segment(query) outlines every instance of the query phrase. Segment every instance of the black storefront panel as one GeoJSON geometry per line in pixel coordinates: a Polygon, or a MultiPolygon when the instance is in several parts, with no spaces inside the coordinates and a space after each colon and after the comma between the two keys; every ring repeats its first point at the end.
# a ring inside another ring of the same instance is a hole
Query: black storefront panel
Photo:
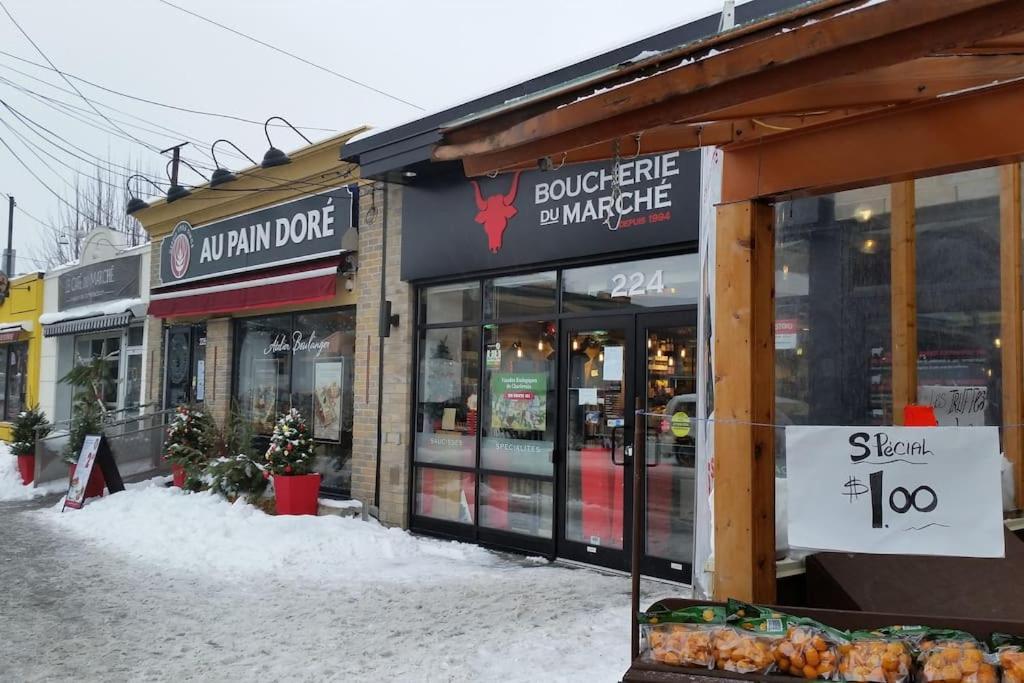
{"type": "Polygon", "coordinates": [[[555,170],[512,173],[492,178],[467,179],[459,173],[415,179],[403,192],[402,279],[410,281],[516,269],[526,266],[653,248],[697,243],[699,231],[700,156],[698,152],[671,152],[607,162],[567,166],[555,170]]]}

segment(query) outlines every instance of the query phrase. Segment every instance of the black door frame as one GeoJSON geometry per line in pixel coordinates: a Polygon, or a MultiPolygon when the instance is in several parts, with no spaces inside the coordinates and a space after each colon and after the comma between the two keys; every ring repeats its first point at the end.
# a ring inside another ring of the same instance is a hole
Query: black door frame
{"type": "MultiPolygon", "coordinates": [[[[696,305],[688,309],[671,312],[661,312],[639,313],[636,322],[636,339],[647,339],[650,329],[692,326],[697,332],[698,312],[696,305]]],[[[688,563],[648,555],[641,546],[641,573],[646,576],[650,576],[692,585],[693,575],[692,561],[688,563]]],[[[647,362],[646,345],[642,345],[635,355],[636,366],[634,370],[637,390],[634,396],[646,400],[639,390],[641,380],[646,385],[647,362]]],[[[641,479],[641,504],[639,508],[641,515],[640,526],[642,543],[647,539],[647,485],[646,466],[650,461],[649,454],[645,454],[645,472],[641,479]]],[[[695,437],[694,490],[694,537],[696,530],[696,488],[698,472],[696,454],[699,447],[695,437]]],[[[695,379],[695,393],[699,393],[699,380],[695,379]]],[[[695,375],[700,362],[700,358],[696,358],[695,375]]],[[[693,547],[691,543],[691,557],[693,552],[693,547]]],[[[631,508],[627,514],[633,514],[631,508]]]]}
{"type": "Polygon", "coordinates": [[[556,533],[556,554],[561,558],[624,571],[628,568],[632,528],[629,514],[632,509],[632,485],[632,457],[634,418],[635,374],[636,364],[631,360],[636,354],[636,313],[628,312],[575,318],[563,321],[559,333],[559,354],[562,359],[559,377],[559,414],[558,455],[555,472],[558,494],[555,508],[557,516],[556,533]],[[569,405],[570,339],[574,331],[621,329],[624,338],[623,377],[623,409],[622,464],[615,464],[623,469],[623,547],[617,550],[609,547],[591,545],[566,538],[566,523],[568,508],[568,477],[566,469],[568,461],[568,445],[569,405]]]}
{"type": "MultiPolygon", "coordinates": [[[[557,496],[555,511],[557,517],[555,542],[556,557],[625,571],[629,569],[632,538],[632,517],[634,506],[632,486],[633,468],[643,465],[624,453],[623,478],[623,547],[621,551],[592,546],[566,538],[566,522],[569,503],[567,473],[569,404],[570,339],[573,332],[595,329],[623,329],[626,348],[624,362],[624,419],[623,448],[635,448],[634,439],[636,423],[635,402],[638,397],[646,404],[646,396],[642,389],[646,384],[648,356],[645,341],[651,329],[692,326],[696,331],[698,314],[696,305],[663,311],[636,311],[563,319],[559,331],[559,349],[560,357],[558,401],[559,429],[557,444],[555,473],[557,496]]],[[[641,574],[692,585],[693,573],[692,563],[649,556],[642,547],[641,552],[641,574]]],[[[642,476],[640,511],[641,544],[646,538],[646,521],[647,476],[642,476]]],[[[696,490],[693,504],[696,509],[696,490]]],[[[695,527],[697,522],[695,508],[694,513],[695,527]]]]}

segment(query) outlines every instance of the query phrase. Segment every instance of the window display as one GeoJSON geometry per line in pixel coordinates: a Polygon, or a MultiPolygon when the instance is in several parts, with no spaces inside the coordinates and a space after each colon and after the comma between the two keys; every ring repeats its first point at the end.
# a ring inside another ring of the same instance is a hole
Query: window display
{"type": "Polygon", "coordinates": [[[918,400],[934,406],[939,425],[960,426],[1002,425],[1001,372],[1000,224],[999,173],[996,167],[917,180],[915,184],[916,210],[917,314],[918,353],[918,400]]]}
{"type": "Polygon", "coordinates": [[[315,469],[323,475],[323,487],[333,493],[349,496],[351,488],[351,463],[353,407],[352,399],[355,316],[353,308],[269,316],[239,320],[236,324],[236,398],[240,412],[251,422],[256,433],[265,437],[270,434],[279,415],[293,407],[299,410],[311,426],[318,459],[315,469]]]}
{"type": "Polygon", "coordinates": [[[23,342],[0,345],[0,419],[7,422],[13,421],[25,406],[25,395],[27,379],[27,366],[28,344],[23,342]]]}

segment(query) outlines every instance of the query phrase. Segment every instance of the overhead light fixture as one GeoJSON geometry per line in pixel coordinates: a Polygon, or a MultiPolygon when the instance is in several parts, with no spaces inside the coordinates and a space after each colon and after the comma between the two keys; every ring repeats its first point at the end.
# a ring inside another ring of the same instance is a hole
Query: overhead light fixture
{"type": "Polygon", "coordinates": [[[873,215],[873,211],[871,207],[867,206],[862,206],[864,207],[859,207],[855,210],[854,215],[857,221],[862,222],[866,222],[870,220],[873,215]]]}
{"type": "Polygon", "coordinates": [[[155,188],[160,193],[164,192],[159,186],[146,176],[139,174],[130,175],[126,180],[126,189],[129,195],[129,199],[126,205],[126,213],[130,215],[138,211],[149,207],[150,205],[139,197],[132,191],[130,183],[133,178],[139,178],[146,181],[155,188]]]}
{"type": "Polygon", "coordinates": [[[872,238],[867,238],[861,243],[860,250],[863,253],[868,254],[872,254],[876,252],[878,247],[877,241],[872,238]]]}
{"type": "Polygon", "coordinates": [[[599,361],[602,362],[604,361],[604,356],[603,351],[599,353],[599,361]]]}
{"type": "Polygon", "coordinates": [[[572,339],[572,350],[574,351],[578,351],[579,349],[579,342],[577,338],[572,339]]]}
{"type": "Polygon", "coordinates": [[[523,350],[521,342],[516,342],[515,346],[516,348],[516,352],[517,358],[522,358],[523,356],[523,350]]]}
{"type": "Polygon", "coordinates": [[[543,351],[544,349],[544,344],[543,339],[539,339],[537,345],[538,352],[539,351],[543,351]]]}
{"type": "Polygon", "coordinates": [[[218,139],[212,143],[210,150],[211,156],[215,164],[215,168],[210,179],[209,186],[212,188],[222,184],[236,180],[237,176],[230,170],[220,165],[216,157],[215,148],[217,144],[223,142],[230,145],[247,159],[255,166],[258,163],[236,145],[229,140],[225,139],[218,139]]]}
{"type": "MultiPolygon", "coordinates": [[[[166,201],[170,203],[190,195],[192,192],[177,182],[177,173],[171,171],[171,165],[175,163],[175,159],[170,159],[165,168],[165,172],[171,184],[166,194],[166,201]]],[[[205,181],[209,180],[207,177],[188,162],[183,159],[176,159],[191,169],[205,181]]]]}
{"type": "Polygon", "coordinates": [[[680,357],[682,358],[686,358],[687,353],[685,348],[683,348],[682,350],[681,348],[680,357]]]}
{"type": "Polygon", "coordinates": [[[647,348],[650,349],[652,348],[652,338],[648,337],[647,342],[647,348]]]}
{"type": "Polygon", "coordinates": [[[670,367],[674,367],[674,357],[670,356],[668,358],[668,366],[670,367]]]}
{"type": "Polygon", "coordinates": [[[994,339],[994,344],[995,348],[1001,348],[1001,338],[998,337],[994,339]]]}
{"type": "Polygon", "coordinates": [[[282,117],[278,116],[272,116],[266,120],[264,124],[265,134],[268,142],[269,148],[265,154],[261,166],[263,169],[284,165],[292,162],[290,157],[279,148],[274,147],[269,135],[269,131],[268,127],[270,122],[275,119],[281,121],[294,131],[298,135],[309,144],[313,143],[290,123],[282,117]]]}

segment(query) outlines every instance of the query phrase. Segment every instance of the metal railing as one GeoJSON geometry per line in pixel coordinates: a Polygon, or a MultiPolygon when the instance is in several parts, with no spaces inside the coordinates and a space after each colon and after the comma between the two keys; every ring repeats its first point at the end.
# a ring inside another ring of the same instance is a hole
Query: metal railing
{"type": "MultiPolygon", "coordinates": [[[[137,407],[106,412],[103,416],[103,434],[109,445],[122,476],[130,476],[150,472],[167,471],[167,464],[161,459],[162,446],[169,417],[174,413],[174,409],[147,411],[156,404],[150,404],[137,407]]],[[[55,422],[49,435],[36,439],[35,460],[35,482],[41,483],[68,478],[68,464],[64,456],[70,437],[69,431],[71,420],[55,422]]]]}

